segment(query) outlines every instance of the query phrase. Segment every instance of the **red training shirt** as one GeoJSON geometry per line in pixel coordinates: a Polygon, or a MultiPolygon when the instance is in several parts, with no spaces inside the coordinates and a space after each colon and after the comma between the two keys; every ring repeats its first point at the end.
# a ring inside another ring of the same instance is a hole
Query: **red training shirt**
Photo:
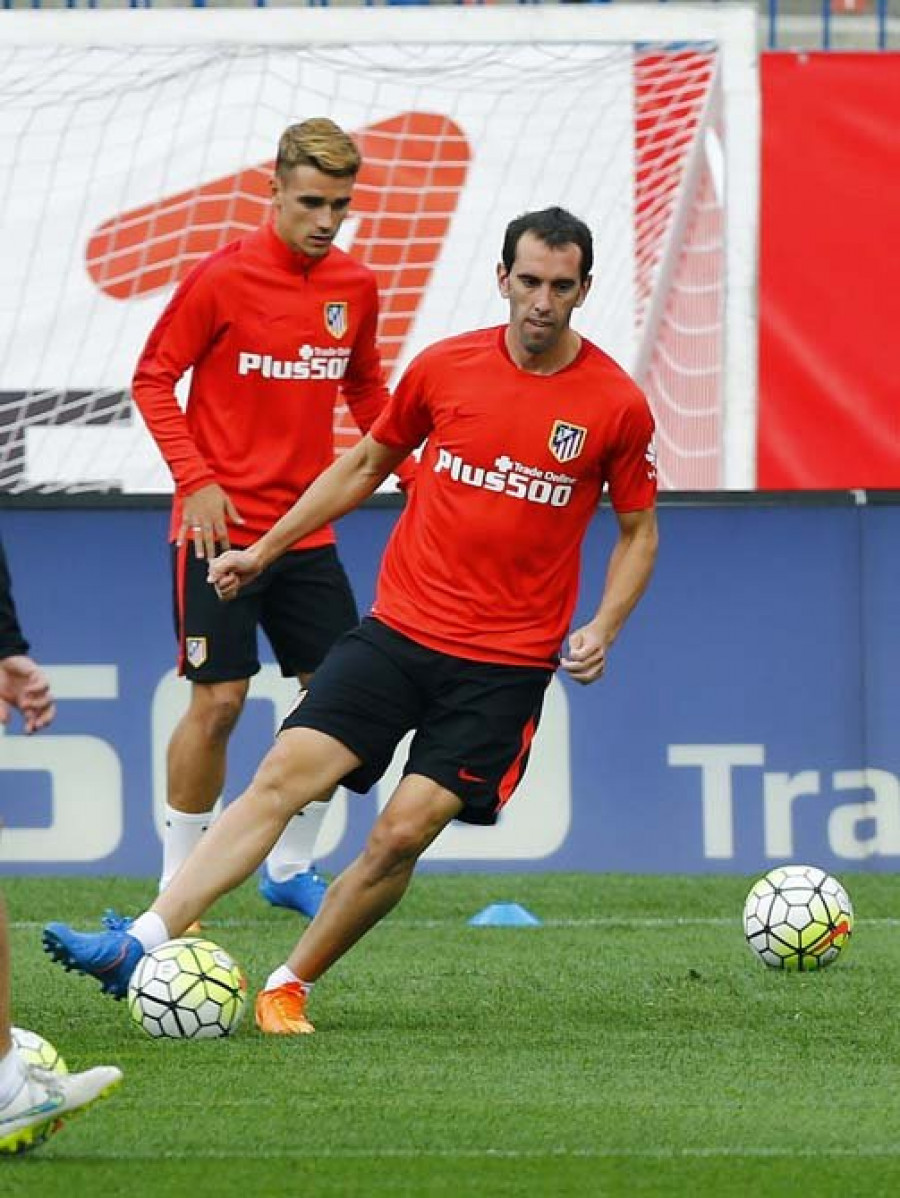
{"type": "MultiPolygon", "coordinates": [[[[366,432],[389,398],[375,341],[378,312],[377,288],[373,273],[334,246],[324,258],[313,259],[289,249],[269,224],[206,258],[182,282],[151,332],[132,382],[134,398],[176,481],[171,530],[173,539],[181,523],[182,497],[216,481],[228,494],[246,523],[228,526],[232,544],[246,546],[266,532],[334,458],[334,410],[341,390],[360,429],[366,432]],[[182,412],[175,396],[175,383],[193,366],[186,412],[182,412]]],[[[297,542],[292,548],[311,548],[335,542],[330,524],[297,542]]]]}
{"type": "Polygon", "coordinates": [[[654,424],[644,393],[610,357],[585,339],[574,363],[548,377],[519,369],[508,355],[503,327],[477,331],[445,340],[425,350],[409,365],[390,403],[371,428],[371,436],[386,446],[412,449],[427,438],[412,493],[386,547],[372,614],[417,642],[454,656],[503,664],[554,666],[577,600],[581,543],[607,483],[613,508],[622,513],[654,507],[657,476],[652,445],[654,424]]]}

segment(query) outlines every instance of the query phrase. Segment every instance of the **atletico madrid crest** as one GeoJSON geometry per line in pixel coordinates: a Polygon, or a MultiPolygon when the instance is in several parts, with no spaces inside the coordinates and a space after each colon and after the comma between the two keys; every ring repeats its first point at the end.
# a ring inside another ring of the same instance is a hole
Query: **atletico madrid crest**
{"type": "Polygon", "coordinates": [[[564,421],[556,420],[551,430],[548,445],[555,458],[561,463],[566,463],[579,456],[583,449],[588,429],[564,421]]]}
{"type": "Polygon", "coordinates": [[[326,303],[324,307],[324,317],[326,330],[336,339],[341,339],[346,335],[348,328],[348,303],[343,301],[332,301],[326,303]]]}
{"type": "Polygon", "coordinates": [[[200,637],[186,637],[185,652],[187,660],[192,667],[198,668],[206,662],[208,654],[206,637],[198,636],[200,637]]]}

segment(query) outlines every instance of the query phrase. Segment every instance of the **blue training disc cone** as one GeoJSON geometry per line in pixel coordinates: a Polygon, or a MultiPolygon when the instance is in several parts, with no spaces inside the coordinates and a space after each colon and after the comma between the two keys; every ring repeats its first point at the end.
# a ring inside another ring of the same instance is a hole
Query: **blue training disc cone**
{"type": "Polygon", "coordinates": [[[489,926],[503,927],[524,926],[539,926],[541,921],[524,907],[517,903],[510,902],[492,903],[476,914],[468,921],[469,925],[482,927],[489,926]]]}

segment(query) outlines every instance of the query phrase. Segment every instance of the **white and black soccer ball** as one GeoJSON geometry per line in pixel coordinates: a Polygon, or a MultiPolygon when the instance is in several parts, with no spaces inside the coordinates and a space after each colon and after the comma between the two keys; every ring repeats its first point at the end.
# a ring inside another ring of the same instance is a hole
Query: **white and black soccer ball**
{"type": "Polygon", "coordinates": [[[744,932],[750,948],[761,961],[771,968],[795,971],[811,971],[823,968],[835,961],[847,945],[853,930],[854,916],[850,898],[839,881],[819,868],[807,865],[789,865],[773,868],[754,884],[746,899],[743,915],[744,932]]]}
{"type": "Polygon", "coordinates": [[[131,977],[128,989],[128,1009],[133,1022],[151,1036],[181,1039],[214,1038],[229,1035],[237,1028],[244,1014],[247,985],[244,973],[231,956],[217,944],[205,938],[183,938],[167,942],[148,953],[142,958],[131,977]]]}
{"type": "Polygon", "coordinates": [[[57,1049],[48,1039],[33,1031],[14,1026],[11,1029],[12,1041],[22,1059],[28,1064],[58,1074],[67,1074],[68,1070],[66,1063],[57,1049]]]}

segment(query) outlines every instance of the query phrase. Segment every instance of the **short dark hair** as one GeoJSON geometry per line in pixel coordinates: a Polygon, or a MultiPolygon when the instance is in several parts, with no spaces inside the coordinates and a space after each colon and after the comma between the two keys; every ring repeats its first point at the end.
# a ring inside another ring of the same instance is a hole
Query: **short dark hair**
{"type": "Polygon", "coordinates": [[[502,262],[507,273],[511,270],[515,259],[518,243],[523,233],[530,232],[551,248],[557,249],[570,244],[576,245],[581,250],[581,283],[590,275],[593,264],[593,239],[589,228],[585,223],[561,207],[554,206],[542,210],[525,213],[511,221],[507,227],[502,248],[502,262]]]}

